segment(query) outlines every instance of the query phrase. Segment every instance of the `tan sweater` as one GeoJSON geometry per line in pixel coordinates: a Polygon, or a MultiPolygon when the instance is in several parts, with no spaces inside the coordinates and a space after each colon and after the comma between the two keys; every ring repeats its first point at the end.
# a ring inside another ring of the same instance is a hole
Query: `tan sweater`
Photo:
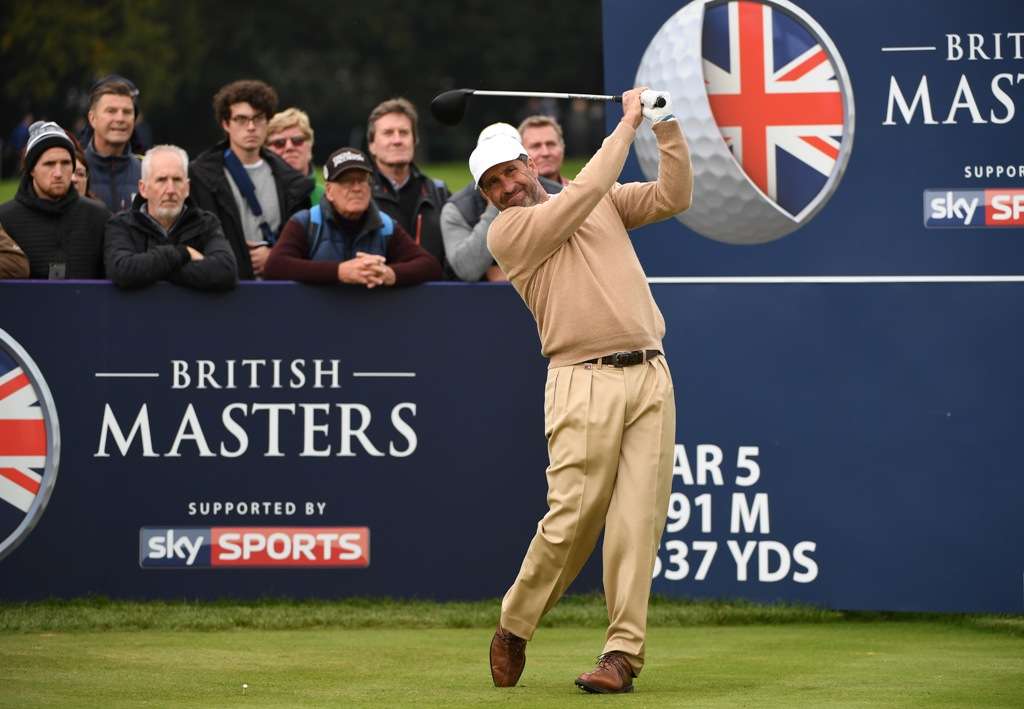
{"type": "Polygon", "coordinates": [[[672,120],[654,125],[661,157],[657,182],[616,184],[636,133],[632,127],[621,122],[579,174],[561,193],[533,207],[510,207],[501,212],[488,229],[488,247],[537,321],[542,353],[550,359],[549,367],[565,366],[620,351],[662,349],[665,321],[655,302],[626,230],[669,218],[689,206],[692,193],[692,174],[687,145],[677,122],[672,120]]]}

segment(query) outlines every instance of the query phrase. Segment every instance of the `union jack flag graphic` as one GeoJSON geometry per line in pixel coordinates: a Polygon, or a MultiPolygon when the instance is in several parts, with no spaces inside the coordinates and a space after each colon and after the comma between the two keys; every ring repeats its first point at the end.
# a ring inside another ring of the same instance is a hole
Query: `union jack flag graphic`
{"type": "Polygon", "coordinates": [[[20,518],[28,511],[40,490],[47,452],[47,437],[45,423],[35,388],[25,371],[4,351],[0,349],[0,508],[5,508],[0,514],[0,519],[9,518],[12,514],[20,518]],[[21,511],[20,515],[13,511],[11,507],[21,511]]]}
{"type": "Polygon", "coordinates": [[[790,15],[755,0],[738,0],[707,7],[703,32],[703,69],[711,110],[729,148],[749,178],[774,202],[795,217],[810,205],[825,186],[839,156],[844,124],[843,98],[831,59],[809,30],[790,15]]]}

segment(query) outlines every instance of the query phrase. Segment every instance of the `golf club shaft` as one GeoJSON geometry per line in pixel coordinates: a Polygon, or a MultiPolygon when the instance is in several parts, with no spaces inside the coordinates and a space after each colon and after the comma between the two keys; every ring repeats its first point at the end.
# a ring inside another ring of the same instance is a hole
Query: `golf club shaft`
{"type": "Polygon", "coordinates": [[[501,96],[518,97],[547,98],[562,99],[581,99],[599,101],[612,101],[621,103],[623,97],[608,95],[580,94],[537,92],[501,91],[479,90],[472,90],[473,95],[501,96]]]}

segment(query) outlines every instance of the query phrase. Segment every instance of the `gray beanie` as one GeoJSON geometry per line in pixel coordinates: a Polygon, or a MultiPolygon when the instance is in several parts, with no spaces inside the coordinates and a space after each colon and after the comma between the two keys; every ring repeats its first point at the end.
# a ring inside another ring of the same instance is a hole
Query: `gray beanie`
{"type": "Polygon", "coordinates": [[[64,148],[69,152],[72,162],[72,169],[74,169],[76,160],[74,146],[64,129],[54,122],[37,121],[29,127],[29,139],[26,146],[25,159],[25,173],[30,173],[34,168],[41,155],[48,149],[56,147],[64,148]]]}

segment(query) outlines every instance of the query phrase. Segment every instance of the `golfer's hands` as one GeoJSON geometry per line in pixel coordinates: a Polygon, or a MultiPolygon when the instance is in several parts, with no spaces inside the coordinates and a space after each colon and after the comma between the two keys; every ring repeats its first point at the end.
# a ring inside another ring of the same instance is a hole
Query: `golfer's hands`
{"type": "Polygon", "coordinates": [[[623,93],[622,98],[623,110],[624,114],[621,121],[631,125],[634,129],[638,128],[643,118],[642,111],[643,107],[640,100],[641,93],[647,90],[647,87],[638,87],[623,93]]]}
{"type": "Polygon", "coordinates": [[[674,118],[671,107],[671,98],[669,92],[663,91],[656,91],[648,89],[642,92],[640,96],[640,101],[643,107],[642,112],[644,117],[649,120],[651,124],[674,118]],[[663,100],[663,106],[655,106],[659,98],[663,100]]]}

